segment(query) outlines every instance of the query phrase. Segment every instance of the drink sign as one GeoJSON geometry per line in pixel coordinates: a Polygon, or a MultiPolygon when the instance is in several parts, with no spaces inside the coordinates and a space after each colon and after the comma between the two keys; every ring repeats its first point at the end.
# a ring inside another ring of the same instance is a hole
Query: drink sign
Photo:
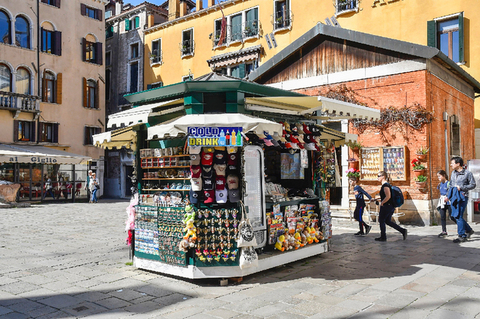
{"type": "Polygon", "coordinates": [[[232,146],[239,147],[243,146],[242,127],[188,127],[188,146],[209,146],[213,147],[218,146],[232,146]]]}

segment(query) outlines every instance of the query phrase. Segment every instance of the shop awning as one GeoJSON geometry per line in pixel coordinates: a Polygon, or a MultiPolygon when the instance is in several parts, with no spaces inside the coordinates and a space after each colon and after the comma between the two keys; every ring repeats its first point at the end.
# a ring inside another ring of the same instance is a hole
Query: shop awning
{"type": "Polygon", "coordinates": [[[154,126],[148,128],[148,140],[159,138],[158,139],[173,137],[176,137],[180,135],[187,135],[189,127],[241,127],[244,133],[250,132],[261,133],[268,131],[270,135],[276,133],[282,136],[282,125],[278,123],[264,119],[244,114],[236,113],[224,113],[222,114],[192,114],[183,116],[168,122],[167,122],[154,126]]]}
{"type": "Polygon", "coordinates": [[[21,163],[44,164],[81,164],[86,162],[92,160],[90,157],[66,152],[42,146],[30,145],[22,145],[0,144],[0,163],[21,163]]]}
{"type": "Polygon", "coordinates": [[[148,118],[151,114],[153,109],[161,107],[165,107],[178,104],[183,104],[183,97],[182,99],[178,99],[167,101],[148,104],[136,107],[120,112],[109,115],[107,124],[107,128],[111,128],[115,126],[119,128],[120,127],[128,126],[141,123],[148,123],[148,118]]]}
{"type": "Polygon", "coordinates": [[[380,118],[380,110],[378,110],[360,105],[345,102],[321,96],[284,96],[280,97],[253,97],[245,98],[246,109],[253,111],[271,112],[292,115],[303,115],[310,118],[317,119],[371,119],[375,120],[380,118]],[[316,116],[310,115],[314,112],[318,112],[316,116]]]}
{"type": "Polygon", "coordinates": [[[121,128],[116,130],[104,132],[99,134],[93,135],[93,143],[95,146],[107,149],[111,149],[115,148],[120,149],[124,147],[128,149],[136,150],[136,131],[133,130],[136,125],[124,128],[121,128]]]}

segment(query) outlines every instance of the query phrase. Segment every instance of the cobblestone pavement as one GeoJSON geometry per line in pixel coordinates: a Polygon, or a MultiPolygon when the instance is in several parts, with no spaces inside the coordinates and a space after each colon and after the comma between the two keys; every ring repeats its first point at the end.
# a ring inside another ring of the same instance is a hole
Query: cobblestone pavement
{"type": "Polygon", "coordinates": [[[129,257],[124,228],[126,202],[103,202],[96,204],[52,204],[13,209],[1,209],[2,219],[0,243],[0,318],[196,318],[392,318],[480,318],[480,226],[472,225],[477,232],[467,243],[453,244],[455,225],[448,225],[450,236],[445,239],[438,239],[439,227],[408,227],[409,233],[406,242],[392,228],[387,229],[388,242],[374,242],[379,232],[377,225],[367,237],[355,237],[356,225],[348,220],[334,220],[333,251],[243,278],[243,282],[220,287],[218,280],[190,281],[140,270],[128,265],[129,257]]]}

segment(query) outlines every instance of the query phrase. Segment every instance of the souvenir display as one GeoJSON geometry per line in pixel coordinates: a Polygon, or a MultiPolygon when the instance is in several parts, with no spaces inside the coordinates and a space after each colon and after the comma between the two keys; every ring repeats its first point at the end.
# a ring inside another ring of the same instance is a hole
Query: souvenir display
{"type": "Polygon", "coordinates": [[[383,170],[388,173],[392,181],[406,181],[405,150],[405,146],[400,147],[387,147],[365,148],[361,148],[360,158],[361,162],[360,167],[360,179],[365,181],[369,180],[376,181],[378,172],[383,170]]]}

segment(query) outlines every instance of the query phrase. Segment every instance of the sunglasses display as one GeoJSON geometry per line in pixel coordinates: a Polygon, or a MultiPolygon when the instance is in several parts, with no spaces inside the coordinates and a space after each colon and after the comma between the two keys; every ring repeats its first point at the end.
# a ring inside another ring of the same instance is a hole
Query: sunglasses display
{"type": "Polygon", "coordinates": [[[406,180],[405,161],[405,146],[399,146],[397,147],[386,147],[362,148],[360,155],[361,159],[360,174],[361,172],[360,179],[365,181],[372,180],[372,181],[377,180],[379,176],[378,171],[385,171],[392,181],[402,181],[406,180]]]}

